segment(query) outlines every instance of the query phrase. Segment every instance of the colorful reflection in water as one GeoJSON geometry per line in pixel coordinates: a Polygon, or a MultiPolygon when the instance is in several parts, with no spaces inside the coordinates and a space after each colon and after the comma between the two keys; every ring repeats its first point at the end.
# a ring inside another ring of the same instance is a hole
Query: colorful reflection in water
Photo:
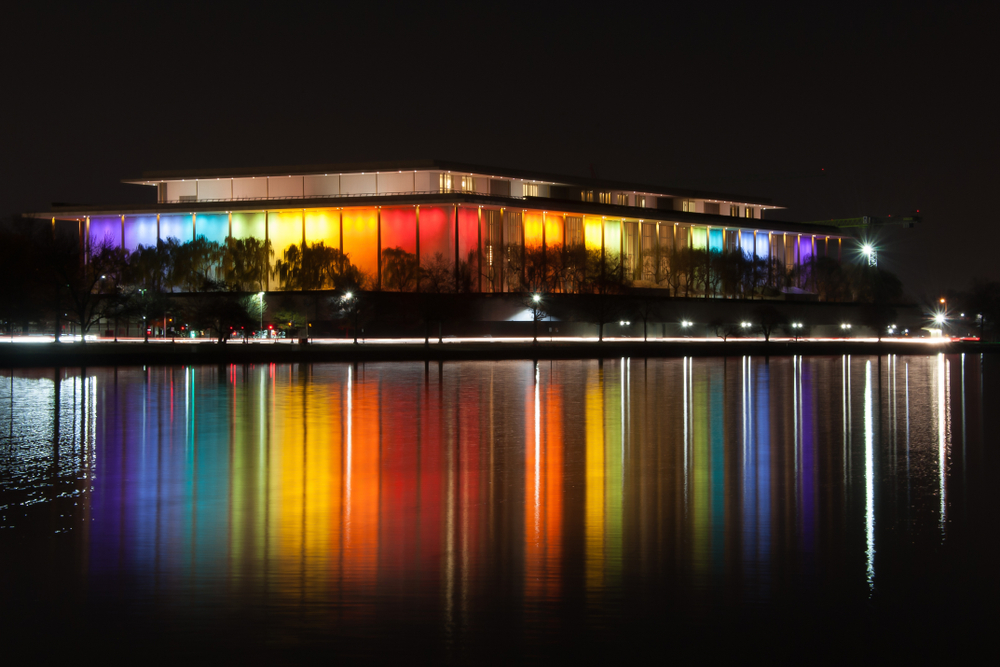
{"type": "Polygon", "coordinates": [[[805,594],[863,605],[896,584],[900,544],[940,549],[963,506],[970,447],[982,442],[983,371],[979,357],[756,358],[483,363],[193,367],[6,373],[0,395],[3,431],[2,538],[9,544],[59,539],[81,610],[108,603],[167,620],[193,639],[226,619],[257,630],[268,646],[303,645],[352,636],[375,642],[418,627],[426,650],[442,655],[488,645],[501,627],[513,653],[551,637],[612,630],[621,619],[634,617],[713,618],[722,610],[766,609],[805,594]]]}

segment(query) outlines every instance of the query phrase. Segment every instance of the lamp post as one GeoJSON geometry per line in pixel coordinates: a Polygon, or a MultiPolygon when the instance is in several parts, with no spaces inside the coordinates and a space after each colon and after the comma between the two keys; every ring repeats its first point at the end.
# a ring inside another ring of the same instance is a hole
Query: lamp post
{"type": "Polygon", "coordinates": [[[861,252],[867,257],[869,267],[877,267],[877,249],[871,244],[866,242],[862,245],[861,252]]]}
{"type": "Polygon", "coordinates": [[[354,322],[354,338],[353,343],[358,345],[358,311],[357,304],[355,300],[355,297],[352,292],[346,292],[342,298],[343,301],[347,303],[347,307],[350,313],[353,308],[354,322]]]}
{"type": "Polygon", "coordinates": [[[256,293],[259,300],[259,310],[260,322],[259,329],[262,330],[263,328],[263,317],[264,305],[263,298],[265,293],[263,291],[256,293]]]}
{"type": "Polygon", "coordinates": [[[538,293],[533,293],[531,303],[534,327],[534,331],[533,344],[537,344],[537,325],[539,317],[541,299],[541,295],[538,293]]]}

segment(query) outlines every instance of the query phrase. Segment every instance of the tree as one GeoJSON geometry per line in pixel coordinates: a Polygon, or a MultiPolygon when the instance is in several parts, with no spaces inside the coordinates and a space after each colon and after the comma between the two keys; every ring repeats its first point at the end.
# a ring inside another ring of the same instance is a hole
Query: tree
{"type": "Polygon", "coordinates": [[[419,276],[419,270],[416,255],[408,252],[399,247],[393,248],[384,248],[381,255],[382,265],[382,274],[383,286],[388,290],[404,292],[410,291],[416,287],[419,276]]]}
{"type": "Polygon", "coordinates": [[[882,336],[887,332],[889,325],[893,324],[897,318],[896,310],[889,304],[882,302],[878,302],[864,305],[861,311],[861,322],[876,332],[877,340],[881,341],[882,336]]]}
{"type": "Polygon", "coordinates": [[[632,300],[632,308],[643,321],[644,341],[648,341],[648,323],[656,318],[660,316],[661,299],[647,295],[643,295],[632,300]]]}
{"type": "Polygon", "coordinates": [[[717,337],[723,338],[724,343],[730,336],[734,336],[742,333],[741,327],[736,324],[719,317],[712,320],[709,324],[713,329],[717,337]]]}
{"type": "Polygon", "coordinates": [[[545,305],[542,294],[538,292],[531,292],[522,295],[522,300],[525,306],[531,311],[534,328],[534,333],[533,344],[537,344],[538,321],[544,318],[546,314],[545,305]]]}
{"type": "Polygon", "coordinates": [[[124,260],[122,253],[106,239],[99,243],[87,254],[82,257],[80,249],[75,243],[57,243],[50,247],[50,280],[55,281],[55,289],[58,296],[57,309],[65,311],[68,321],[78,326],[81,333],[81,341],[86,343],[86,335],[92,326],[106,315],[116,296],[114,286],[107,279],[108,273],[119,274],[124,260]]]}
{"type": "Polygon", "coordinates": [[[353,323],[354,344],[358,344],[358,333],[361,322],[360,318],[367,305],[363,292],[359,289],[345,289],[340,291],[336,298],[342,316],[346,318],[349,323],[353,323]]]}
{"type": "Polygon", "coordinates": [[[285,249],[282,258],[277,261],[271,275],[278,279],[283,289],[304,291],[337,288],[345,280],[354,280],[359,272],[339,249],[325,246],[322,241],[314,244],[292,245],[285,249]]]}
{"type": "Polygon", "coordinates": [[[223,258],[223,273],[225,282],[232,290],[237,292],[264,291],[271,271],[270,266],[270,260],[274,253],[269,239],[262,241],[252,237],[242,239],[229,238],[223,258]]]}
{"type": "Polygon", "coordinates": [[[138,289],[145,289],[152,292],[163,292],[168,286],[168,274],[172,260],[172,254],[171,241],[176,247],[176,239],[169,239],[166,241],[158,240],[155,245],[146,246],[140,245],[130,254],[128,262],[128,283],[138,289]]]}
{"type": "Polygon", "coordinates": [[[435,293],[454,292],[453,266],[442,253],[438,252],[431,257],[430,261],[420,267],[420,283],[422,292],[435,293]]]}
{"type": "Polygon", "coordinates": [[[760,304],[754,310],[754,319],[757,327],[764,336],[765,342],[768,342],[771,335],[777,328],[785,325],[788,321],[783,314],[774,306],[770,304],[760,304]]]}
{"type": "Polygon", "coordinates": [[[980,340],[995,340],[998,324],[1000,320],[1000,282],[990,282],[978,277],[973,282],[972,290],[962,298],[966,310],[975,313],[978,322],[980,340]]]}
{"type": "Polygon", "coordinates": [[[169,271],[171,284],[179,287],[182,291],[191,292],[197,291],[204,283],[206,279],[217,279],[219,271],[224,259],[226,248],[220,243],[209,241],[203,236],[199,236],[193,241],[171,247],[173,260],[169,271]]]}
{"type": "Polygon", "coordinates": [[[597,325],[599,329],[599,342],[603,342],[603,334],[604,326],[611,322],[620,320],[624,309],[624,303],[620,296],[615,294],[598,294],[583,295],[583,305],[589,320],[597,325]]]}
{"type": "Polygon", "coordinates": [[[255,295],[240,294],[222,291],[203,292],[187,302],[184,314],[187,320],[197,328],[212,332],[218,344],[224,344],[236,331],[253,329],[258,322],[252,313],[255,303],[260,301],[255,295]]]}
{"type": "Polygon", "coordinates": [[[156,321],[165,316],[171,305],[165,293],[142,288],[130,290],[125,296],[123,312],[128,315],[141,319],[143,330],[144,343],[148,343],[150,329],[156,321]]]}

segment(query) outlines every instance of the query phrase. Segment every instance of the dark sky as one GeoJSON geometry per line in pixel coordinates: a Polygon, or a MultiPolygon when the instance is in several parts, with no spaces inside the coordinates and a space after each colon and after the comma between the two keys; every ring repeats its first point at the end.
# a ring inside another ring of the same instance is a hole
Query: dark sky
{"type": "Polygon", "coordinates": [[[52,201],[113,203],[152,200],[153,190],[118,183],[145,170],[434,158],[581,175],[680,186],[768,196],[788,209],[772,217],[803,221],[862,215],[901,215],[919,209],[925,220],[918,229],[893,230],[882,239],[881,264],[901,275],[914,297],[968,285],[975,275],[999,281],[996,190],[998,181],[998,3],[798,3],[764,6],[760,3],[604,4],[423,3],[405,5],[272,3],[231,5],[150,3],[48,8],[41,4],[6,12],[2,52],[3,83],[0,215],[47,209],[52,201]]]}

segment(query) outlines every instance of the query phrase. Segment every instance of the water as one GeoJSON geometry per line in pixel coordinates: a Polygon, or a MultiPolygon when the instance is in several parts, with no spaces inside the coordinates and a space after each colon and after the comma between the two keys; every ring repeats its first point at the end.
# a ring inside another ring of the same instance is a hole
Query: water
{"type": "Polygon", "coordinates": [[[100,654],[121,659],[210,658],[284,662],[306,657],[453,662],[515,662],[762,655],[789,658],[954,657],[988,638],[995,593],[998,366],[996,356],[916,356],[735,358],[424,364],[418,363],[63,369],[7,372],[0,377],[0,588],[6,632],[43,656],[100,654]]]}

